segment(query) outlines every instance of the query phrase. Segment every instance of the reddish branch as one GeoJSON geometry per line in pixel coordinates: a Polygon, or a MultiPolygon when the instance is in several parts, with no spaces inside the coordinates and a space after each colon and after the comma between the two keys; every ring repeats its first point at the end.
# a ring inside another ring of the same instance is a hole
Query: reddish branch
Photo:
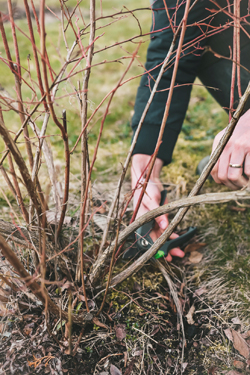
{"type": "MultiPolygon", "coordinates": [[[[14,22],[12,6],[11,0],[8,0],[8,4],[9,14],[12,32],[13,41],[14,45],[16,60],[16,66],[14,63],[14,69],[15,83],[17,94],[18,105],[19,115],[22,123],[24,122],[25,118],[24,114],[24,110],[22,101],[21,82],[21,71],[20,58],[17,39],[16,36],[15,26],[14,22]]],[[[27,153],[29,160],[31,170],[33,166],[33,157],[31,147],[29,140],[29,134],[28,129],[29,128],[25,127],[24,132],[25,138],[25,142],[27,153]]]]}
{"type": "MultiPolygon", "coordinates": [[[[24,129],[27,125],[30,120],[31,116],[35,113],[37,109],[43,100],[46,94],[44,94],[44,95],[40,100],[35,106],[31,112],[30,113],[26,118],[22,126],[16,134],[13,140],[15,142],[17,141],[19,137],[22,133],[24,129]]],[[[4,161],[9,152],[7,149],[1,160],[0,159],[0,164],[1,166],[4,161]]]]}
{"type": "MultiPolygon", "coordinates": [[[[88,161],[88,153],[87,132],[87,128],[85,127],[87,120],[88,98],[88,89],[89,81],[91,70],[91,66],[93,55],[94,50],[95,30],[95,0],[90,0],[90,16],[91,24],[89,42],[90,47],[86,59],[86,69],[84,78],[83,82],[81,100],[81,117],[82,129],[86,128],[85,129],[82,136],[81,141],[81,203],[82,201],[80,220],[80,225],[79,230],[81,234],[79,240],[80,262],[81,279],[85,300],[87,301],[86,288],[85,290],[84,271],[83,247],[84,237],[84,231],[83,229],[85,225],[85,213],[87,205],[88,191],[87,177],[88,161]]],[[[81,43],[80,30],[79,31],[78,37],[79,39],[79,43],[81,43]]],[[[86,304],[87,311],[89,309],[87,303],[86,304]]],[[[81,46],[83,51],[84,51],[83,46],[81,46]]]]}
{"type": "Polygon", "coordinates": [[[230,102],[229,106],[230,110],[229,115],[229,120],[231,120],[233,112],[234,98],[235,83],[236,77],[236,73],[237,45],[237,25],[236,14],[237,0],[234,0],[234,20],[233,39],[233,52],[232,61],[233,59],[232,66],[231,82],[230,95],[230,102]]]}
{"type": "Polygon", "coordinates": [[[70,157],[68,141],[68,135],[63,126],[59,121],[55,113],[52,100],[48,81],[47,70],[47,58],[45,44],[45,40],[46,36],[45,31],[45,16],[44,12],[45,0],[41,0],[40,5],[40,40],[41,46],[40,44],[42,59],[42,65],[43,75],[46,93],[48,100],[49,109],[52,116],[54,122],[59,128],[61,132],[62,137],[64,144],[65,166],[65,176],[64,191],[64,195],[62,205],[62,209],[57,230],[57,234],[59,234],[61,230],[64,220],[66,212],[68,202],[69,186],[70,164],[70,157]]]}
{"type": "Polygon", "coordinates": [[[39,217],[41,217],[43,213],[42,211],[41,204],[39,199],[33,182],[25,162],[17,146],[11,137],[3,121],[0,118],[0,133],[6,145],[13,156],[21,174],[22,178],[30,197],[39,217]]]}
{"type": "MultiPolygon", "coordinates": [[[[33,57],[35,62],[36,70],[38,81],[39,88],[42,96],[44,95],[44,90],[42,80],[39,63],[34,35],[32,23],[29,9],[28,2],[27,0],[24,0],[24,3],[25,9],[28,25],[30,35],[31,45],[32,43],[33,57]]],[[[46,111],[48,111],[48,107],[46,101],[46,97],[43,102],[45,110],[46,111]]],[[[32,3],[34,6],[33,2],[32,3]]]]}
{"type": "Polygon", "coordinates": [[[240,99],[242,95],[241,84],[240,63],[240,0],[236,0],[236,10],[235,14],[236,20],[236,51],[237,69],[237,79],[238,93],[240,99]]]}
{"type": "Polygon", "coordinates": [[[15,28],[13,14],[12,5],[11,0],[7,0],[8,4],[9,16],[11,27],[13,40],[15,52],[16,60],[18,75],[20,78],[21,76],[21,69],[19,52],[18,45],[17,41],[15,28]]]}
{"type": "Polygon", "coordinates": [[[59,0],[61,5],[61,9],[64,15],[68,22],[68,23],[71,27],[73,32],[74,32],[76,40],[77,38],[77,34],[73,26],[70,14],[68,9],[67,6],[64,1],[60,0],[59,0]],[[66,7],[67,13],[66,15],[65,9],[66,7]]]}
{"type": "MultiPolygon", "coordinates": [[[[11,173],[14,186],[11,183],[6,173],[5,179],[10,187],[10,188],[14,195],[17,200],[17,202],[21,209],[23,216],[23,217],[27,224],[29,221],[28,213],[25,207],[22,197],[20,189],[15,171],[12,159],[11,154],[8,154],[8,161],[10,172],[11,173]]],[[[0,108],[0,119],[4,125],[4,120],[1,107],[0,108]]],[[[4,174],[4,170],[2,165],[1,167],[3,175],[4,174]]]]}
{"type": "Polygon", "coordinates": [[[14,67],[13,64],[12,59],[9,48],[6,36],[3,24],[2,15],[1,11],[0,13],[0,29],[3,42],[5,50],[10,67],[10,68],[12,72],[14,71],[14,67]]]}

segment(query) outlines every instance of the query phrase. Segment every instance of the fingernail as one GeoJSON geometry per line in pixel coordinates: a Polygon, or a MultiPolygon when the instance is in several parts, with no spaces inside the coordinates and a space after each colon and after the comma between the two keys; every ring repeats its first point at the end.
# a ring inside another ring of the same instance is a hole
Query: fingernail
{"type": "Polygon", "coordinates": [[[161,229],[166,229],[167,224],[166,223],[165,221],[160,221],[159,226],[161,229]]]}

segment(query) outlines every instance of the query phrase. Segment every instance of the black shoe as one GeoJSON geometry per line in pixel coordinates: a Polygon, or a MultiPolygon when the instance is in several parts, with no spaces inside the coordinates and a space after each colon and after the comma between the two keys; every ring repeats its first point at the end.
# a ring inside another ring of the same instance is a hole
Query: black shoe
{"type": "MultiPolygon", "coordinates": [[[[205,168],[209,161],[210,157],[210,155],[209,155],[205,157],[199,162],[199,163],[196,170],[196,174],[201,175],[201,174],[205,168]]],[[[209,175],[208,179],[210,182],[214,180],[213,179],[211,175],[209,175]]]]}

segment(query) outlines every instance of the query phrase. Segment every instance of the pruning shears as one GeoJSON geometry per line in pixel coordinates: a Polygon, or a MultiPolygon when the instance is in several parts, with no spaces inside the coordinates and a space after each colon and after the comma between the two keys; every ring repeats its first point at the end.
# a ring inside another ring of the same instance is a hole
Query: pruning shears
{"type": "MultiPolygon", "coordinates": [[[[141,252],[146,252],[154,243],[150,236],[150,233],[153,228],[155,224],[155,220],[153,220],[143,225],[135,231],[135,245],[129,248],[123,255],[123,259],[127,259],[131,258],[135,256],[141,252]]],[[[155,260],[167,256],[169,251],[175,247],[179,247],[183,245],[189,241],[195,234],[197,229],[196,227],[189,227],[187,231],[183,234],[178,237],[178,238],[166,241],[154,256],[155,260]]],[[[168,192],[164,189],[161,193],[161,200],[160,205],[161,207],[164,203],[168,192]]]]}

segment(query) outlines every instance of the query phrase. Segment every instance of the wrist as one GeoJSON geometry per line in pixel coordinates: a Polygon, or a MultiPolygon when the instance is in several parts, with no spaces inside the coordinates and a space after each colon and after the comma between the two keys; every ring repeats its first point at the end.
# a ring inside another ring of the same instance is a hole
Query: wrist
{"type": "MultiPolygon", "coordinates": [[[[134,171],[138,176],[138,174],[142,175],[143,173],[143,177],[145,177],[147,173],[149,165],[150,165],[150,161],[152,157],[151,155],[141,154],[134,154],[132,158],[132,171],[134,171]]],[[[152,170],[150,178],[152,180],[161,178],[160,177],[161,170],[162,168],[164,163],[162,159],[156,158],[153,169],[152,170]]]]}

